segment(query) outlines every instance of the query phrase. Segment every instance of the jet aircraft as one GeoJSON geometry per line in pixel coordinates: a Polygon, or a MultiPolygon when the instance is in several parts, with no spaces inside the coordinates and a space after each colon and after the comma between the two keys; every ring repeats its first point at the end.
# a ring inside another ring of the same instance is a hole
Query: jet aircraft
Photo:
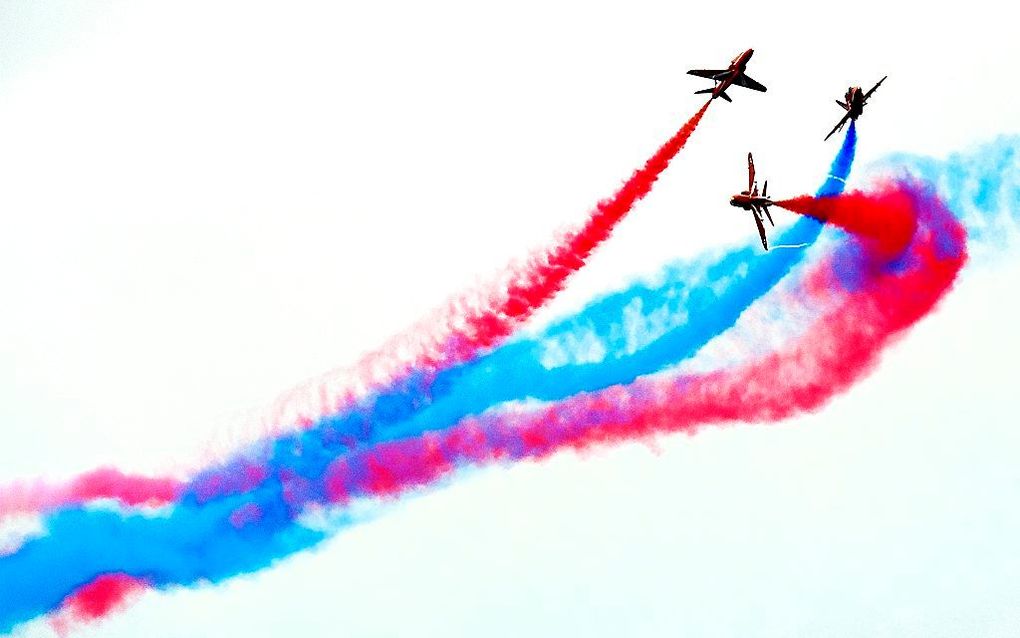
{"type": "Polygon", "coordinates": [[[868,99],[888,76],[885,76],[873,87],[865,93],[862,91],[861,87],[849,87],[845,96],[845,103],[836,99],[836,103],[844,109],[846,113],[829,134],[825,138],[826,141],[835,133],[843,128],[849,118],[855,121],[862,113],[868,99]]]}
{"type": "Polygon", "coordinates": [[[717,83],[713,88],[696,91],[695,94],[703,94],[712,93],[712,99],[720,97],[731,103],[731,99],[725,92],[732,84],[760,92],[768,91],[766,87],[749,77],[745,74],[746,66],[753,53],[753,49],[749,49],[735,57],[727,68],[718,70],[708,69],[689,69],[688,74],[713,80],[717,83]]]}
{"type": "Polygon", "coordinates": [[[768,246],[765,231],[761,214],[763,211],[772,226],[774,226],[768,207],[774,204],[767,196],[767,179],[759,196],[756,180],[755,179],[755,169],[752,154],[748,152],[748,186],[746,190],[731,197],[730,205],[752,212],[762,243],[763,247],[767,252],[768,246]]]}

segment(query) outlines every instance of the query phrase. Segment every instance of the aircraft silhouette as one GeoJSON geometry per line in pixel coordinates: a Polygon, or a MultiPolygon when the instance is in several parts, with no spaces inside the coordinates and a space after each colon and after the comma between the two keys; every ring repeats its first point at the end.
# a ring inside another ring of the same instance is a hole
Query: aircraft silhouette
{"type": "Polygon", "coordinates": [[[824,139],[827,140],[835,133],[843,128],[848,119],[856,120],[862,113],[865,105],[870,97],[888,76],[885,76],[873,87],[865,94],[860,87],[849,87],[845,96],[845,102],[836,100],[837,104],[847,111],[843,117],[824,139]]]}
{"type": "Polygon", "coordinates": [[[764,213],[773,227],[774,225],[768,207],[774,204],[767,196],[767,179],[759,196],[756,180],[755,179],[755,169],[752,154],[748,152],[748,189],[732,196],[730,200],[730,205],[752,212],[761,240],[764,250],[769,250],[761,214],[764,213]]]}
{"type": "Polygon", "coordinates": [[[712,93],[712,99],[720,97],[731,103],[731,98],[725,93],[726,89],[734,85],[761,92],[767,91],[766,87],[749,77],[745,74],[746,66],[753,53],[753,49],[748,49],[732,60],[729,66],[725,69],[718,70],[706,69],[689,69],[688,74],[713,80],[717,83],[713,88],[696,91],[695,94],[703,94],[712,93]]]}

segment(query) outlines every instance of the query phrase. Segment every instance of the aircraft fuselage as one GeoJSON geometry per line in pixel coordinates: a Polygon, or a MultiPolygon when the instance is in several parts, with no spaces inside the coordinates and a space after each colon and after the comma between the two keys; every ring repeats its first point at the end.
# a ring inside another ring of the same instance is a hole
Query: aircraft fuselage
{"type": "Polygon", "coordinates": [[[741,193],[731,196],[730,205],[736,207],[746,210],[751,211],[767,206],[773,205],[773,203],[769,198],[756,195],[752,195],[746,191],[742,191],[741,193]]]}
{"type": "Polygon", "coordinates": [[[717,84],[712,93],[713,99],[717,97],[733,84],[736,79],[746,71],[746,67],[748,62],[754,53],[753,49],[748,49],[733,59],[727,70],[726,77],[717,84]]]}
{"type": "Polygon", "coordinates": [[[864,106],[864,93],[861,87],[849,87],[846,96],[846,102],[851,119],[855,120],[862,114],[864,106]]]}

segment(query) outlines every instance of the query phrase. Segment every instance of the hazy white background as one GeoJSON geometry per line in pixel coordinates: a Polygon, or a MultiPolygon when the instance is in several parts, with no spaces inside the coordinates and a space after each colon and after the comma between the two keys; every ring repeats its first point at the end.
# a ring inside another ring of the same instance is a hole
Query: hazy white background
{"type": "MultiPolygon", "coordinates": [[[[222,449],[225,432],[294,383],[355,359],[460,289],[585,215],[700,106],[703,81],[683,75],[688,68],[721,66],[749,45],[757,50],[748,71],[770,89],[765,96],[734,88],[734,104],[717,103],[661,182],[541,320],[576,307],[591,295],[676,258],[753,239],[753,228],[725,202],[742,183],[748,149],[776,196],[814,191],[838,145],[821,140],[841,114],[833,103],[851,83],[868,86],[889,74],[860,123],[859,167],[892,151],[944,154],[1019,128],[1014,17],[989,1],[912,11],[892,3],[477,3],[43,2],[0,3],[0,483],[31,476],[64,477],[100,464],[150,471],[192,466],[203,450],[222,449]]],[[[1020,438],[1015,427],[1017,268],[1015,254],[968,269],[945,305],[886,355],[879,371],[818,414],[772,427],[743,426],[662,440],[658,454],[639,444],[485,472],[405,504],[273,569],[214,588],[147,594],[125,613],[84,629],[82,636],[1020,636],[1020,438]]],[[[24,636],[49,636],[46,623],[26,625],[24,636]]]]}

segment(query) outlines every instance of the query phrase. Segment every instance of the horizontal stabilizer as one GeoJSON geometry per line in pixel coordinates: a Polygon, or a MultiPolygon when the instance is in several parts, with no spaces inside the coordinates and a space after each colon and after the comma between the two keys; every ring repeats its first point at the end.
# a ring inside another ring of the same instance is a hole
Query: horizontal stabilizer
{"type": "Polygon", "coordinates": [[[849,106],[845,103],[841,101],[837,100],[835,102],[845,110],[849,111],[849,106]]]}
{"type": "Polygon", "coordinates": [[[724,92],[719,93],[719,96],[726,100],[728,102],[732,102],[731,98],[724,92]]]}
{"type": "Polygon", "coordinates": [[[714,88],[707,88],[709,89],[700,90],[695,92],[695,94],[706,94],[714,92],[714,88]]]}

